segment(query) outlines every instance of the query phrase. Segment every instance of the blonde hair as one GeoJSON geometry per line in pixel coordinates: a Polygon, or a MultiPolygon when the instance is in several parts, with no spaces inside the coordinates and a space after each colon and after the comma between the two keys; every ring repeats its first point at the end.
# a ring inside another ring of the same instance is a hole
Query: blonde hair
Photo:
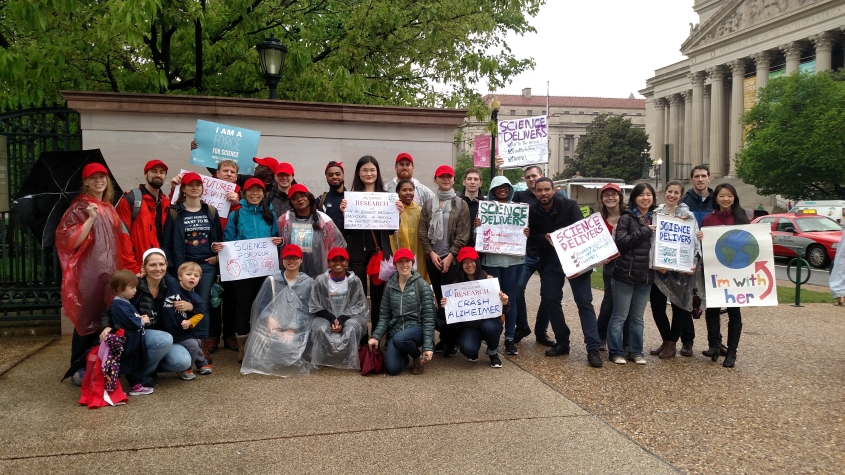
{"type": "Polygon", "coordinates": [[[178,267],[177,275],[181,277],[182,273],[189,271],[193,271],[197,273],[200,278],[202,275],[202,270],[199,264],[195,262],[191,261],[187,261],[182,264],[178,267]]]}
{"type": "MultiPolygon", "coordinates": [[[[102,199],[101,201],[105,203],[112,203],[114,196],[114,190],[111,178],[107,176],[107,184],[106,188],[103,193],[102,199]]],[[[83,184],[82,186],[81,193],[94,197],[94,195],[90,191],[89,187],[85,184],[85,180],[83,180],[83,184]]]]}
{"type": "Polygon", "coordinates": [[[218,170],[224,166],[229,166],[234,168],[236,173],[239,172],[239,167],[237,163],[235,161],[226,159],[228,160],[223,160],[219,162],[218,161],[217,168],[218,170]]]}

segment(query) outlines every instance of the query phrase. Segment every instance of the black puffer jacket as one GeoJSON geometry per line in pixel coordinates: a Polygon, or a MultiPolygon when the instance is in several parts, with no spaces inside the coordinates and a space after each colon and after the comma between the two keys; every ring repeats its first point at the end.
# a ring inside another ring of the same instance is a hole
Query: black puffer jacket
{"type": "Polygon", "coordinates": [[[154,299],[150,292],[148,283],[146,278],[141,278],[138,283],[136,295],[131,301],[140,315],[148,315],[150,322],[147,328],[163,330],[162,322],[159,318],[163,302],[167,294],[167,287],[163,278],[159,283],[158,297],[154,299]]]}
{"type": "Polygon", "coordinates": [[[620,254],[615,263],[611,276],[616,280],[630,284],[649,284],[653,282],[653,272],[649,267],[649,257],[651,246],[652,230],[646,225],[641,223],[631,210],[624,210],[615,229],[615,242],[620,254]]]}

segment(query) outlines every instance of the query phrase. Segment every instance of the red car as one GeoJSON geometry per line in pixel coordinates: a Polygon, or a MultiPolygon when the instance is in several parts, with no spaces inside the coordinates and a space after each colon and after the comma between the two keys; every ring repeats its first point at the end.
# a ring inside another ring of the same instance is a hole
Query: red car
{"type": "Polygon", "coordinates": [[[815,268],[825,268],[834,259],[837,247],[843,235],[843,229],[833,220],[824,216],[812,215],[780,214],[773,214],[756,218],[751,222],[769,224],[772,230],[774,255],[784,257],[796,257],[795,247],[802,246],[805,254],[804,258],[815,268]]]}

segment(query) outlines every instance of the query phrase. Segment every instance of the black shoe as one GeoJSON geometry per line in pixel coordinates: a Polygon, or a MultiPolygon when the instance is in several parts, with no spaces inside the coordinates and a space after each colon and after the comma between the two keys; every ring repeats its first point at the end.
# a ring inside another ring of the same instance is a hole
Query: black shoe
{"type": "Polygon", "coordinates": [[[529,328],[525,328],[523,329],[516,329],[515,334],[513,340],[514,343],[518,343],[524,338],[528,336],[532,333],[530,329],[529,328]]]}
{"type": "Polygon", "coordinates": [[[733,368],[735,365],[736,357],[736,353],[732,351],[726,355],[726,356],[723,363],[723,366],[727,368],[733,368]]]}
{"type": "Polygon", "coordinates": [[[458,348],[457,345],[451,345],[447,347],[446,347],[444,351],[444,356],[447,357],[452,357],[456,356],[458,352],[458,348]]]}
{"type": "Polygon", "coordinates": [[[603,362],[600,355],[599,351],[595,350],[589,350],[588,353],[588,362],[590,366],[598,368],[603,366],[603,362]]]}
{"type": "Polygon", "coordinates": [[[555,346],[555,341],[550,338],[549,338],[547,334],[543,333],[544,334],[537,334],[536,337],[536,341],[538,344],[546,346],[551,347],[555,346]]]}
{"type": "Polygon", "coordinates": [[[552,347],[545,351],[545,355],[549,357],[553,357],[565,355],[568,355],[570,351],[569,345],[560,344],[556,344],[552,346],[552,347]]]}
{"type": "Polygon", "coordinates": [[[693,356],[693,348],[692,350],[693,344],[691,343],[683,343],[681,348],[679,352],[681,356],[689,357],[693,356]]]}
{"type": "Polygon", "coordinates": [[[505,340],[505,346],[506,354],[509,355],[518,355],[518,350],[513,340],[505,340]]]}
{"type": "Polygon", "coordinates": [[[708,350],[702,351],[702,355],[707,356],[705,357],[710,357],[713,362],[717,361],[720,353],[719,348],[718,346],[711,346],[708,350]]]}
{"type": "Polygon", "coordinates": [[[491,367],[496,368],[500,368],[502,367],[502,363],[500,358],[498,354],[494,355],[489,355],[491,367]]]}
{"type": "Polygon", "coordinates": [[[719,352],[721,356],[726,356],[728,353],[728,349],[725,345],[720,343],[719,346],[719,352]]]}
{"type": "Polygon", "coordinates": [[[435,346],[434,349],[434,353],[443,353],[445,348],[445,344],[443,341],[439,341],[435,346]]]}

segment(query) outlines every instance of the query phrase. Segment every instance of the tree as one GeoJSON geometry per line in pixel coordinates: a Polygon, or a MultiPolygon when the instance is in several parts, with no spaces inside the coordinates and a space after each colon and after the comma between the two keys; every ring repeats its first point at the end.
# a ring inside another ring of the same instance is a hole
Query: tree
{"type": "Polygon", "coordinates": [[[587,128],[587,133],[584,139],[580,140],[573,157],[564,171],[562,176],[571,177],[579,173],[585,177],[619,178],[629,181],[640,179],[642,175],[643,151],[649,149],[648,136],[643,129],[637,128],[624,115],[600,114],[587,128]]]}
{"type": "MultiPolygon", "coordinates": [[[[455,184],[455,189],[459,191],[464,191],[463,180],[463,175],[468,168],[473,167],[473,153],[466,152],[460,155],[457,160],[455,171],[456,175],[455,184]]],[[[480,168],[482,181],[481,192],[486,195],[489,190],[490,180],[490,167],[480,168]]],[[[522,169],[517,168],[515,169],[506,169],[504,174],[508,179],[514,185],[523,178],[522,169]]]]}
{"type": "Polygon", "coordinates": [[[749,127],[744,148],[738,156],[736,163],[737,175],[745,182],[757,187],[762,195],[779,194],[792,200],[809,199],[845,199],[845,107],[845,77],[840,71],[837,75],[823,73],[814,75],[796,74],[775,79],[759,91],[758,102],[744,116],[744,123],[749,127]]]}
{"type": "Polygon", "coordinates": [[[0,2],[0,99],[24,104],[60,100],[61,89],[125,92],[199,94],[266,98],[267,90],[259,70],[255,45],[273,34],[289,47],[278,96],[284,99],[349,103],[455,107],[482,104],[481,97],[472,87],[485,78],[491,89],[504,87],[514,76],[534,66],[533,60],[514,57],[504,39],[508,33],[524,34],[536,31],[527,20],[538,13],[542,0],[80,0],[9,0],[0,2]]]}

